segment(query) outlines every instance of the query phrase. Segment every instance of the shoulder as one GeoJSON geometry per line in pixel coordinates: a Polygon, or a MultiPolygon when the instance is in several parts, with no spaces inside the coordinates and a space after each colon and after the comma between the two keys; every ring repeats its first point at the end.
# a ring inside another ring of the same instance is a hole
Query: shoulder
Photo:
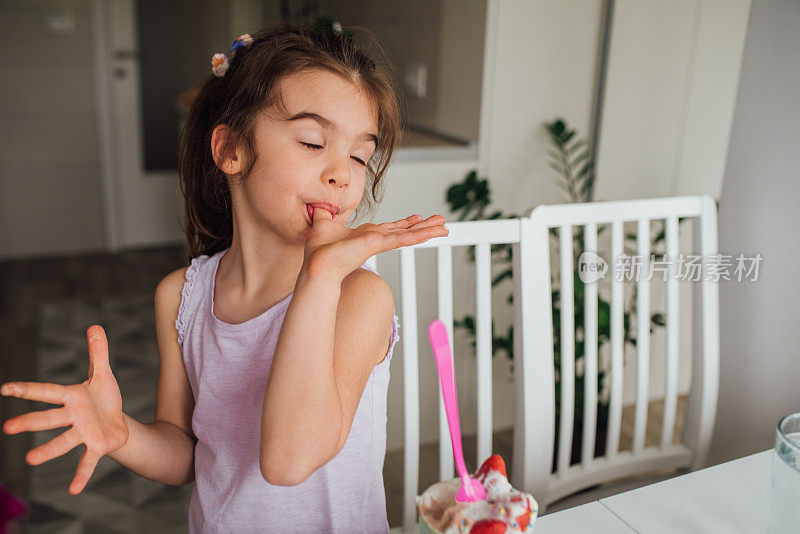
{"type": "Polygon", "coordinates": [[[391,329],[386,326],[392,324],[394,312],[394,298],[388,283],[378,274],[366,269],[358,268],[347,276],[342,283],[339,306],[337,314],[337,328],[349,342],[361,343],[371,348],[367,349],[373,365],[381,361],[391,340],[391,329]]]}
{"type": "Polygon", "coordinates": [[[159,283],[156,288],[154,298],[155,315],[157,335],[165,337],[175,337],[181,345],[183,340],[183,325],[180,318],[184,289],[185,278],[188,268],[184,267],[168,273],[159,283]]]}
{"type": "Polygon", "coordinates": [[[154,299],[157,313],[160,309],[163,311],[174,309],[176,313],[180,303],[183,288],[185,280],[185,275],[188,267],[184,267],[175,270],[166,275],[159,283],[156,288],[154,299]]]}
{"type": "Polygon", "coordinates": [[[367,269],[358,268],[345,277],[342,283],[342,290],[341,297],[350,300],[364,300],[372,306],[378,306],[381,308],[387,308],[392,312],[394,305],[392,291],[388,284],[381,276],[374,272],[367,269]]]}

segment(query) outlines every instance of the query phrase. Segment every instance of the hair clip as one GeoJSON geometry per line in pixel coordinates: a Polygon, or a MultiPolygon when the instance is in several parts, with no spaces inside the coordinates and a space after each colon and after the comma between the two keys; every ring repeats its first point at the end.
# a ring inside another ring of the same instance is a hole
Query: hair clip
{"type": "Polygon", "coordinates": [[[246,33],[239,36],[234,42],[231,48],[231,54],[235,54],[236,51],[240,48],[248,46],[253,43],[253,39],[250,34],[246,33]]]}
{"type": "Polygon", "coordinates": [[[215,76],[219,77],[223,77],[229,68],[230,62],[235,55],[238,49],[249,46],[253,43],[253,39],[250,34],[241,34],[234,42],[229,53],[228,54],[216,53],[212,56],[212,71],[215,76]]]}
{"type": "Polygon", "coordinates": [[[215,76],[219,77],[223,77],[227,71],[229,66],[229,62],[228,58],[225,54],[219,53],[215,53],[212,58],[212,71],[215,76]]]}

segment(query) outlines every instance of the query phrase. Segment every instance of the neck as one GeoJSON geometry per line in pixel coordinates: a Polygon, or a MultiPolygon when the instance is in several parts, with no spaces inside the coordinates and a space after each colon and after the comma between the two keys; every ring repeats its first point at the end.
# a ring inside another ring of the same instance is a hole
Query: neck
{"type": "Polygon", "coordinates": [[[239,225],[234,216],[232,243],[229,251],[225,253],[218,270],[219,279],[224,280],[228,291],[233,291],[242,299],[254,299],[267,294],[288,295],[293,290],[304,260],[304,242],[289,243],[273,232],[265,233],[254,225],[239,225]]]}

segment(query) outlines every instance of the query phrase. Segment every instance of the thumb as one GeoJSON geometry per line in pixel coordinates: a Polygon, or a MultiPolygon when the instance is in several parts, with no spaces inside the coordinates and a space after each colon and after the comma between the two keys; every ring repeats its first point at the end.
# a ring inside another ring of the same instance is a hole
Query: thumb
{"type": "Polygon", "coordinates": [[[317,207],[313,207],[312,222],[317,222],[318,220],[322,220],[326,219],[328,220],[332,220],[332,215],[327,209],[317,207]]]}
{"type": "Polygon", "coordinates": [[[110,369],[107,338],[103,328],[99,325],[92,325],[87,330],[87,339],[89,350],[90,365],[89,369],[88,378],[91,379],[95,371],[110,369]]]}

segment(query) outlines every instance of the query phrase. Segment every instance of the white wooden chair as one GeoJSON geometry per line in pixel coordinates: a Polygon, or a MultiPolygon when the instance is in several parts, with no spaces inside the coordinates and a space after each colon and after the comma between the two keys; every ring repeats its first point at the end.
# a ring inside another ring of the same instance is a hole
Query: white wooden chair
{"type": "MultiPolygon", "coordinates": [[[[673,428],[676,415],[678,372],[678,284],[671,261],[668,273],[666,322],[667,358],[662,442],[656,447],[645,447],[649,381],[650,337],[649,281],[637,281],[637,372],[632,450],[618,452],[622,407],[623,325],[622,282],[612,277],[610,395],[606,455],[594,458],[597,403],[597,282],[585,283],[585,361],[583,437],[580,462],[571,465],[575,384],[574,350],[572,229],[583,226],[586,250],[597,252],[597,224],[611,224],[611,258],[617,258],[623,251],[623,222],[637,221],[638,255],[650,258],[650,220],[663,219],[666,223],[666,251],[670,259],[678,255],[678,218],[698,218],[700,251],[704,258],[717,253],[716,207],[711,197],[677,197],[639,200],[538,206],[528,218],[448,223],[450,235],[400,250],[402,347],[403,353],[405,458],[402,532],[416,532],[417,517],[415,499],[422,488],[418,488],[419,456],[419,383],[415,251],[419,248],[437,248],[438,318],[445,323],[452,341],[452,246],[475,246],[477,385],[477,465],[492,453],[491,300],[490,244],[510,243],[513,249],[515,419],[511,484],[534,495],[543,511],[546,505],[586,487],[656,469],[698,468],[704,464],[713,428],[717,398],[719,351],[718,290],[716,281],[704,279],[701,283],[702,334],[695,337],[691,386],[683,435],[680,444],[673,444],[673,428]],[[561,408],[559,450],[554,452],[555,418],[553,331],[549,235],[552,228],[559,230],[560,248],[571,252],[560,255],[561,293],[561,408]],[[556,471],[552,472],[555,453],[556,471]]],[[[440,393],[440,481],[455,476],[448,428],[440,393]]]]}

